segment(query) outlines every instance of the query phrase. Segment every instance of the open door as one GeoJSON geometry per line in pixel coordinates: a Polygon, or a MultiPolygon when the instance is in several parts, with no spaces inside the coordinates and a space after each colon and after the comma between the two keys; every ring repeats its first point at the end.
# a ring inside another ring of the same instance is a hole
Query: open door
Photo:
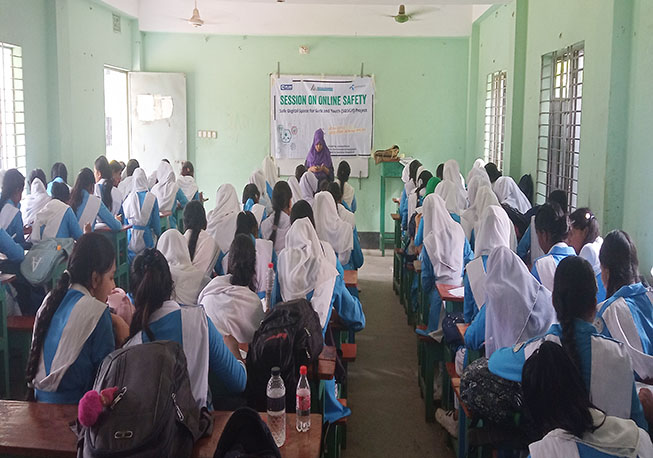
{"type": "Polygon", "coordinates": [[[181,163],[187,160],[186,76],[182,73],[130,72],[129,77],[130,149],[130,157],[138,160],[141,167],[147,171],[148,175],[156,169],[160,161],[165,158],[169,160],[177,174],[179,172],[181,163]]]}

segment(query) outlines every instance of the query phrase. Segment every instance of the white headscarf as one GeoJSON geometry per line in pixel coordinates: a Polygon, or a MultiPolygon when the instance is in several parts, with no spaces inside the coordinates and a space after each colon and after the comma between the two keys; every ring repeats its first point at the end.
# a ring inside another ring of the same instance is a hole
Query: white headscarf
{"type": "Polygon", "coordinates": [[[302,192],[298,181],[295,176],[290,176],[287,181],[291,189],[292,195],[292,201],[293,203],[297,202],[302,199],[302,192]]]}
{"type": "Polygon", "coordinates": [[[474,252],[476,257],[483,255],[488,255],[496,248],[500,246],[511,248],[512,242],[512,236],[514,231],[514,227],[507,214],[503,208],[497,205],[489,205],[483,212],[482,216],[479,221],[479,229],[475,239],[475,247],[474,252]]]}
{"type": "Polygon", "coordinates": [[[314,203],[314,215],[317,234],[320,239],[329,243],[334,249],[338,255],[340,262],[344,265],[349,262],[353,245],[353,227],[339,217],[335,201],[331,193],[325,191],[316,193],[314,203]]]}
{"type": "Polygon", "coordinates": [[[450,198],[451,202],[457,202],[456,207],[459,211],[455,212],[459,215],[467,208],[467,192],[465,188],[464,179],[460,173],[459,166],[456,160],[450,159],[444,163],[443,172],[443,179],[436,189],[436,193],[439,188],[441,193],[445,192],[450,193],[457,192],[456,200],[455,201],[450,198]],[[445,185],[448,181],[456,188],[448,190],[451,185],[445,185]]]}
{"type": "MultiPolygon", "coordinates": [[[[270,187],[273,188],[275,184],[279,181],[279,177],[278,168],[273,157],[271,156],[266,156],[262,163],[262,168],[265,180],[270,187]]],[[[268,189],[264,188],[265,189],[259,190],[261,194],[266,193],[268,189]]]]}
{"type": "Polygon", "coordinates": [[[404,188],[407,196],[413,191],[415,187],[415,183],[410,179],[410,165],[417,159],[414,159],[407,163],[404,167],[401,178],[404,184],[404,188]]]}
{"type": "Polygon", "coordinates": [[[517,184],[511,176],[502,176],[497,179],[493,185],[493,189],[498,199],[501,204],[506,204],[523,214],[530,210],[532,206],[527,198],[519,188],[517,184]]]}
{"type": "Polygon", "coordinates": [[[271,200],[267,194],[266,179],[264,174],[261,169],[256,169],[250,176],[248,182],[255,184],[259,192],[259,204],[263,205],[267,209],[268,214],[272,212],[272,207],[271,200]]]}
{"type": "Polygon", "coordinates": [[[461,224],[464,230],[466,236],[470,241],[473,230],[478,227],[478,223],[485,209],[491,205],[500,205],[498,199],[489,186],[481,186],[476,192],[474,202],[461,216],[461,224]]]}
{"type": "Polygon", "coordinates": [[[286,246],[279,255],[278,266],[278,271],[282,300],[287,301],[306,297],[310,292],[314,291],[311,301],[313,307],[320,317],[320,322],[323,329],[328,321],[334,285],[338,272],[336,268],[336,257],[332,247],[328,243],[319,241],[316,231],[308,218],[300,218],[293,223],[286,236],[286,246]]]}
{"type": "MultiPolygon", "coordinates": [[[[148,191],[148,180],[144,170],[140,168],[136,168],[132,175],[132,187],[131,191],[123,203],[123,209],[125,216],[132,225],[142,227],[148,225],[156,198],[151,192],[147,192],[141,207],[138,192],[144,191],[148,191]]],[[[144,237],[145,231],[134,227],[131,230],[131,236],[129,244],[129,249],[137,254],[146,248],[144,237]]]]}
{"type": "Polygon", "coordinates": [[[70,208],[67,204],[57,199],[51,199],[36,215],[31,236],[31,240],[35,242],[49,238],[56,237],[66,211],[70,208]],[[43,232],[41,235],[41,229],[44,225],[43,232]]]}
{"type": "Polygon", "coordinates": [[[519,257],[507,247],[501,246],[496,248],[490,253],[487,264],[486,301],[486,312],[485,341],[486,355],[488,359],[497,349],[510,346],[537,336],[546,332],[555,319],[555,313],[551,299],[551,293],[536,280],[519,257]]]}
{"type": "Polygon", "coordinates": [[[207,231],[214,239],[223,253],[227,253],[234,238],[237,224],[237,216],[240,211],[240,204],[235,189],[231,184],[227,183],[220,186],[217,191],[215,208],[207,214],[207,231]]]}
{"type": "Polygon", "coordinates": [[[450,181],[441,181],[434,190],[435,194],[441,197],[445,202],[445,206],[450,213],[454,213],[460,216],[467,206],[467,199],[461,192],[460,188],[457,184],[450,181]]]}
{"type": "Polygon", "coordinates": [[[435,194],[431,194],[424,199],[423,209],[424,229],[424,245],[433,267],[437,283],[460,284],[462,279],[463,259],[463,253],[465,237],[462,227],[452,219],[442,199],[435,194]]]}
{"type": "MultiPolygon", "coordinates": [[[[422,196],[426,189],[422,189],[418,194],[417,189],[421,184],[420,177],[419,179],[421,173],[426,170],[423,166],[419,166],[416,172],[414,185],[412,189],[408,195],[408,203],[407,201],[408,209],[408,219],[410,219],[415,212],[418,206],[419,201],[419,197],[422,196]]],[[[409,180],[409,184],[413,182],[409,180]]]]}
{"type": "Polygon", "coordinates": [[[156,177],[158,181],[152,188],[151,191],[157,199],[159,205],[159,209],[161,212],[172,211],[172,207],[175,199],[178,188],[176,181],[174,172],[171,165],[162,160],[156,172],[156,177]]]}
{"type": "Polygon", "coordinates": [[[177,183],[180,189],[181,189],[185,196],[189,201],[192,200],[199,189],[193,176],[188,175],[186,176],[181,176],[177,178],[177,183]]]}
{"type": "MultiPolygon", "coordinates": [[[[219,249],[217,244],[213,237],[205,230],[200,230],[196,245],[195,252],[192,260],[192,264],[201,271],[208,275],[212,272],[219,255],[219,249]]],[[[184,236],[188,243],[193,232],[189,229],[185,232],[184,236]]]]}
{"type": "Polygon", "coordinates": [[[198,270],[191,262],[187,242],[183,235],[177,229],[169,229],[163,233],[157,244],[157,248],[164,256],[168,262],[175,287],[171,299],[181,304],[188,305],[196,305],[199,293],[206,283],[205,278],[205,272],[198,270]]]}
{"type": "Polygon", "coordinates": [[[44,183],[40,179],[36,178],[31,182],[30,194],[26,196],[21,204],[21,211],[23,215],[23,221],[25,225],[31,225],[33,224],[37,214],[51,199],[46,190],[44,183]]]}
{"type": "MultiPolygon", "coordinates": [[[[598,236],[595,240],[584,245],[578,255],[587,260],[591,264],[596,276],[600,273],[600,267],[599,254],[603,241],[602,237],[598,236]]],[[[535,235],[531,234],[531,238],[535,235]]]]}
{"type": "Polygon", "coordinates": [[[467,184],[469,188],[472,177],[477,176],[483,176],[483,173],[489,179],[486,172],[484,167],[486,162],[481,158],[477,158],[474,163],[467,176],[467,184]]]}
{"type": "Polygon", "coordinates": [[[317,178],[315,174],[307,170],[303,175],[299,183],[302,195],[302,199],[307,201],[309,204],[313,205],[314,196],[318,190],[319,183],[317,178]]]}
{"type": "Polygon", "coordinates": [[[468,182],[468,189],[467,187],[469,206],[475,205],[474,204],[479,187],[486,186],[491,187],[491,183],[485,171],[485,176],[478,174],[473,175],[468,182]]]}

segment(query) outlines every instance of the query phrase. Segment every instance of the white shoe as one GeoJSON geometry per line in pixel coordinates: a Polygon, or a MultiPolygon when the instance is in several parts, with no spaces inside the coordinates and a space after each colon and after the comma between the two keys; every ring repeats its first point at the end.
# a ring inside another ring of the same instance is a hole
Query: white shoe
{"type": "Polygon", "coordinates": [[[436,410],[435,417],[436,421],[454,438],[458,438],[458,421],[454,418],[455,410],[446,411],[443,409],[439,408],[436,410]]]}

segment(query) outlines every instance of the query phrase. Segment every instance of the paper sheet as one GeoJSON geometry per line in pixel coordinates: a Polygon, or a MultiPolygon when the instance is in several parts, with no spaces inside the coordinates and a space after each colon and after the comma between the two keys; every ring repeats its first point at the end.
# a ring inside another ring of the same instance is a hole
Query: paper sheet
{"type": "Polygon", "coordinates": [[[461,286],[461,287],[450,289],[449,292],[452,296],[459,297],[464,297],[464,286],[461,286]]]}

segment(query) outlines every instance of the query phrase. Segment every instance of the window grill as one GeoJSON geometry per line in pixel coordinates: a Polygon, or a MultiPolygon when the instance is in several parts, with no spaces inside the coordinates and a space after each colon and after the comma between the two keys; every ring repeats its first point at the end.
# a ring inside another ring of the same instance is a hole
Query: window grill
{"type": "Polygon", "coordinates": [[[17,168],[24,176],[26,173],[25,118],[23,84],[22,53],[22,47],[0,42],[0,168],[4,169],[17,168]]]}
{"type": "Polygon", "coordinates": [[[577,207],[580,145],[584,55],[584,43],[580,43],[543,56],[542,60],[537,170],[537,202],[544,202],[551,191],[558,189],[566,191],[572,211],[577,207]]]}
{"type": "Polygon", "coordinates": [[[503,169],[503,161],[505,130],[506,104],[506,71],[498,71],[487,75],[486,89],[485,119],[484,142],[484,154],[486,162],[494,162],[500,170],[503,169]]]}

